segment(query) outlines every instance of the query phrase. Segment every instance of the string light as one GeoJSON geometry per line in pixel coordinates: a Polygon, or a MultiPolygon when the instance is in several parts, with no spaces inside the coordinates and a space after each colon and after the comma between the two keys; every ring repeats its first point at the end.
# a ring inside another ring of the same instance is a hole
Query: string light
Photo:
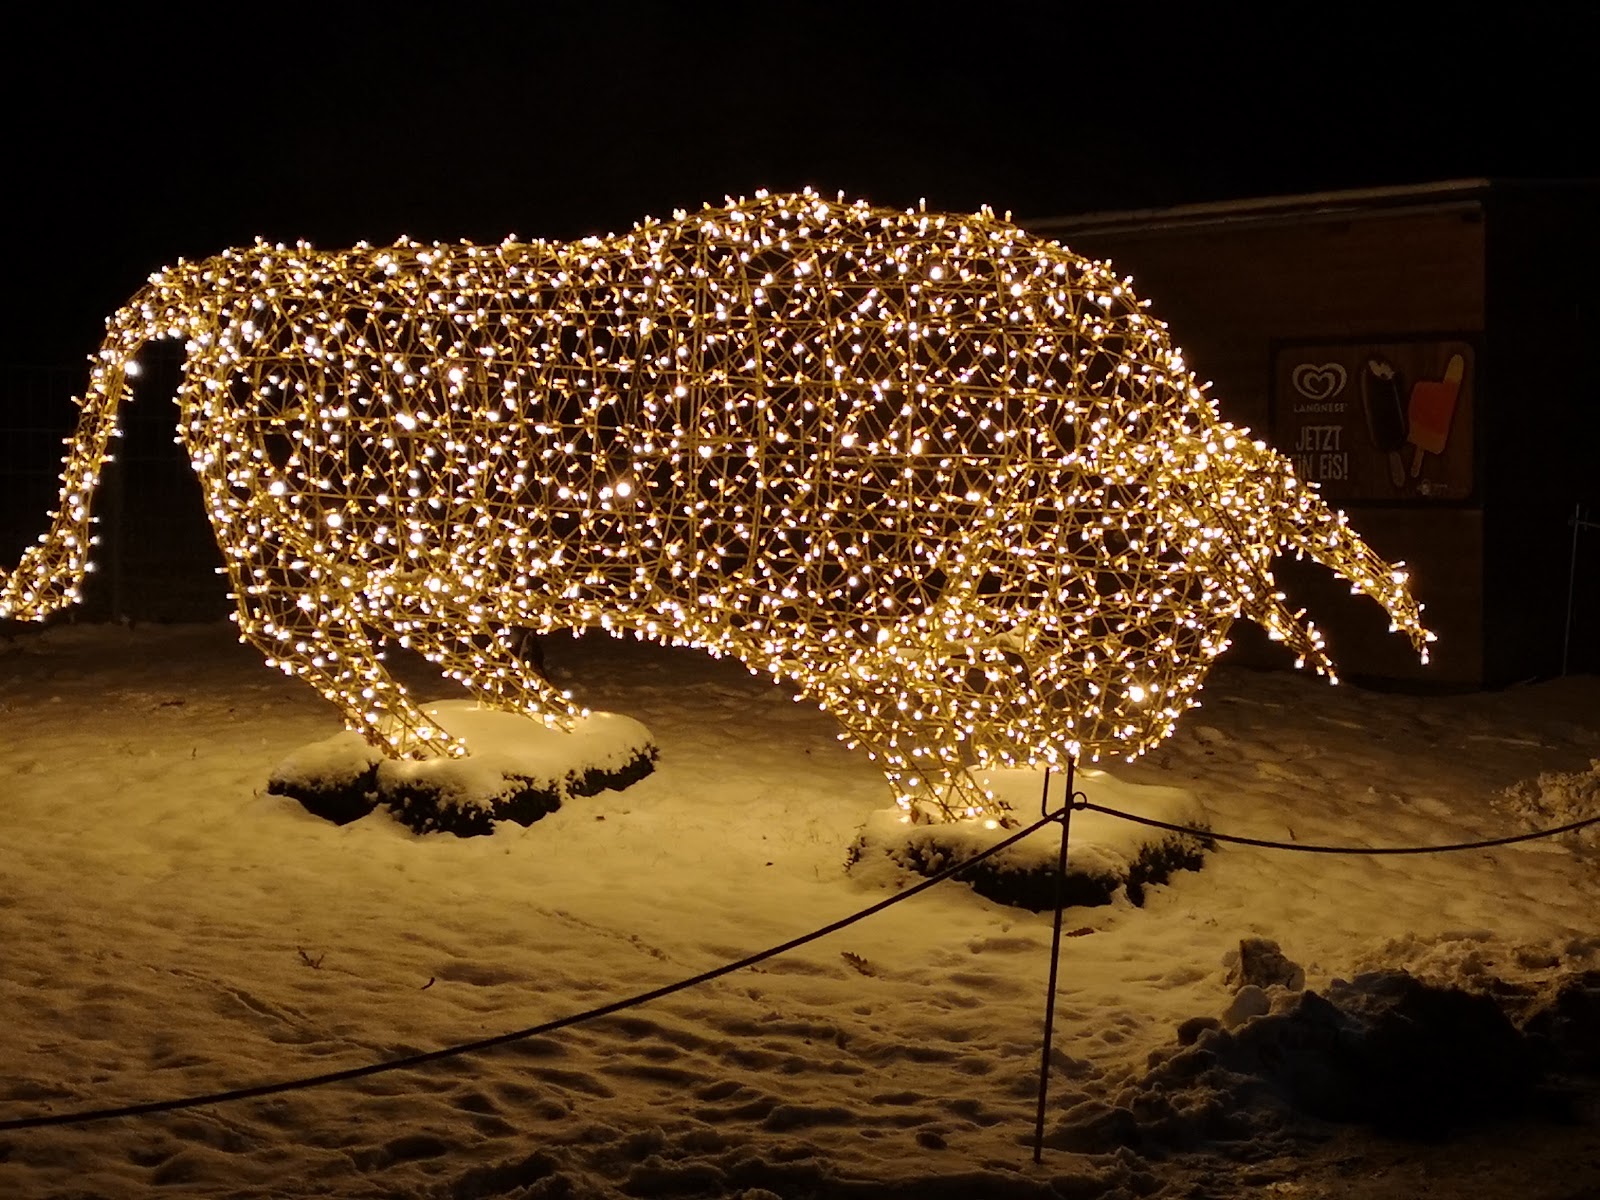
{"type": "Polygon", "coordinates": [[[1426,657],[1426,633],[1403,571],[1379,559],[1278,453],[1222,419],[1127,279],[994,216],[888,210],[807,193],[756,197],[575,243],[417,244],[329,251],[263,243],[164,270],[109,320],[65,462],[61,506],[0,591],[0,615],[39,619],[76,600],[94,540],[89,509],[136,353],[153,337],[186,339],[178,433],[202,482],[235,596],[242,637],[337,704],[349,726],[394,757],[462,753],[388,674],[379,648],[386,637],[421,651],[484,703],[566,727],[583,711],[517,656],[517,631],[592,627],[706,649],[789,681],[880,764],[901,806],[918,819],[1004,816],[967,769],[1141,753],[1171,733],[1240,615],[1258,623],[1319,673],[1334,673],[1321,636],[1276,590],[1270,566],[1282,551],[1311,555],[1379,603],[1426,657]]]}

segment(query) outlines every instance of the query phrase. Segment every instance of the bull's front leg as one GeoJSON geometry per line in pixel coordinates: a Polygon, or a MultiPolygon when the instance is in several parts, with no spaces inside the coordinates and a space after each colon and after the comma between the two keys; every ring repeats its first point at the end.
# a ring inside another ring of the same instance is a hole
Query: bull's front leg
{"type": "Polygon", "coordinates": [[[1007,810],[971,775],[967,741],[953,722],[937,720],[908,702],[903,709],[899,698],[871,705],[858,698],[825,700],[822,705],[838,720],[850,745],[862,747],[883,772],[897,805],[913,822],[938,823],[970,819],[1007,820],[1007,810]]]}
{"type": "Polygon", "coordinates": [[[474,634],[472,626],[444,628],[434,624],[419,624],[408,629],[405,640],[450,677],[461,683],[483,707],[515,713],[569,733],[576,721],[587,715],[587,711],[574,703],[569,692],[554,687],[520,655],[511,630],[504,626],[488,627],[474,634]]]}

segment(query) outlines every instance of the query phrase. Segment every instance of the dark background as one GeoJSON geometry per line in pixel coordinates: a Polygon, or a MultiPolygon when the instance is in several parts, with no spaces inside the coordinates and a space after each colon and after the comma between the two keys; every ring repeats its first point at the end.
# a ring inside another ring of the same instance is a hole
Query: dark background
{"type": "MultiPolygon", "coordinates": [[[[425,240],[571,239],[760,189],[816,188],[884,204],[970,211],[982,203],[1029,218],[1464,178],[1588,178],[1600,175],[1596,88],[1600,47],[1591,5],[1529,6],[1487,17],[1463,6],[1271,7],[1052,3],[565,3],[320,6],[238,1],[193,8],[61,3],[10,10],[0,31],[0,116],[7,223],[0,350],[0,565],[15,562],[57,497],[60,447],[105,317],[161,266],[262,238],[332,247],[407,235],[425,240]]],[[[166,620],[216,617],[229,607],[199,489],[171,432],[180,348],[152,347],[97,502],[103,543],[80,615],[166,620]]],[[[1147,291],[1158,314],[1205,295],[1206,281],[1179,277],[1147,291]]]]}
{"type": "Polygon", "coordinates": [[[883,203],[968,211],[982,203],[1026,217],[1475,176],[1570,177],[1597,174],[1594,19],[1583,6],[1518,6],[1515,15],[1484,18],[1466,9],[1279,6],[1265,13],[1187,5],[1183,16],[1132,4],[604,4],[431,5],[419,16],[385,5],[227,4],[192,11],[58,4],[9,15],[1,77],[9,239],[1,363],[76,364],[96,346],[103,317],[161,265],[261,237],[331,246],[409,235],[423,239],[571,238],[749,191],[811,186],[883,203]]]}

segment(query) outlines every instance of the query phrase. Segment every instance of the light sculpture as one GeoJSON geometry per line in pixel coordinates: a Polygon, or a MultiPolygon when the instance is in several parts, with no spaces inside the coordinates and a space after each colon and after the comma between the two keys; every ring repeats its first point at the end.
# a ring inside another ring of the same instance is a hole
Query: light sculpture
{"type": "Polygon", "coordinates": [[[724,654],[791,682],[879,762],[901,806],[927,819],[1001,815],[967,768],[1139,754],[1169,734],[1243,614],[1320,672],[1334,671],[1319,634],[1275,589],[1270,565],[1283,550],[1312,555],[1380,604],[1426,656],[1426,634],[1403,571],[1381,560],[1275,451],[1220,418],[1164,329],[1116,273],[994,216],[886,210],[807,193],[756,197],[577,243],[416,244],[328,251],[261,243],[162,271],[109,321],[65,462],[62,500],[49,529],[0,588],[0,615],[39,618],[77,600],[92,541],[90,503],[136,354],[153,337],[186,339],[178,431],[201,480],[235,594],[242,637],[336,703],[348,724],[393,757],[461,753],[388,674],[379,649],[386,636],[421,650],[485,704],[564,726],[580,711],[515,653],[515,631],[596,626],[724,654]]]}

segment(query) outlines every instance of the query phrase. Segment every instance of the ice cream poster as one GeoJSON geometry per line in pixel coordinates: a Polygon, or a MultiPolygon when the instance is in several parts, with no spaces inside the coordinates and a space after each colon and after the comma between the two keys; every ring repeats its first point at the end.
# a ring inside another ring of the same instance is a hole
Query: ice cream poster
{"type": "Polygon", "coordinates": [[[1276,448],[1290,455],[1300,478],[1318,483],[1329,500],[1428,501],[1468,500],[1473,490],[1473,427],[1475,352],[1472,342],[1457,338],[1279,345],[1274,353],[1272,427],[1276,448]]]}

